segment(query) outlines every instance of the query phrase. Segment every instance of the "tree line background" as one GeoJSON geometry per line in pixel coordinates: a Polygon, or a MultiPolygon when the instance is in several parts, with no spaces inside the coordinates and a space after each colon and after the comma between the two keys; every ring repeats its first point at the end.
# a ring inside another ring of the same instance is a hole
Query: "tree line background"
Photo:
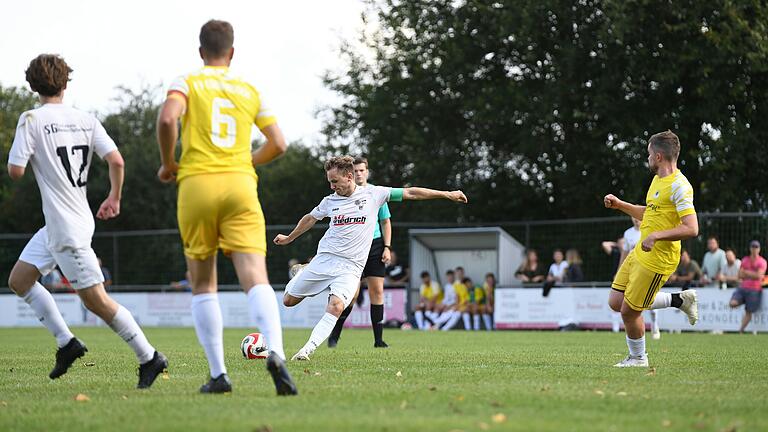
{"type": "MultiPolygon", "coordinates": [[[[471,199],[467,207],[432,201],[396,208],[395,221],[480,223],[504,220],[532,220],[612,215],[601,206],[602,195],[610,192],[640,203],[652,176],[646,167],[646,140],[651,134],[671,128],[682,138],[680,166],[694,187],[698,211],[768,211],[768,127],[763,120],[768,112],[768,6],[762,1],[563,0],[527,1],[466,1],[388,0],[367,2],[374,30],[361,33],[358,41],[341,41],[344,69],[326,73],[324,84],[343,98],[339,106],[321,107],[324,143],[292,143],[285,157],[259,169],[259,191],[269,224],[293,224],[329,191],[323,179],[322,163],[330,154],[368,154],[374,183],[463,189],[471,199]]],[[[97,224],[97,231],[176,228],[175,188],[160,184],[155,176],[159,160],[154,128],[163,90],[149,87],[137,90],[116,88],[117,110],[99,116],[126,159],[126,183],[121,217],[97,224]]],[[[13,186],[4,169],[0,177],[0,233],[32,233],[44,224],[37,188],[31,174],[13,186]]],[[[6,161],[19,115],[37,104],[35,96],[25,89],[0,85],[0,149],[6,161]]],[[[106,164],[93,163],[87,191],[95,210],[109,188],[106,164]]]]}

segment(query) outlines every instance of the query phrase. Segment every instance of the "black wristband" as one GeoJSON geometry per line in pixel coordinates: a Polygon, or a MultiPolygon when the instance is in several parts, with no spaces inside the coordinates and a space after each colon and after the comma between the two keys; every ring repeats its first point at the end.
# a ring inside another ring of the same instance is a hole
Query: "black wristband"
{"type": "Polygon", "coordinates": [[[386,245],[386,243],[383,247],[391,250],[391,246],[390,245],[386,245]]]}

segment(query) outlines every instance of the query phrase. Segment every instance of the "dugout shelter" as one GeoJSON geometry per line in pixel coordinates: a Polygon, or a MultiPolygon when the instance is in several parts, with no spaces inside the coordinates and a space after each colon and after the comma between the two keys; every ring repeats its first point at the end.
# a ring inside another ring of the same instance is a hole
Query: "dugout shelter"
{"type": "Polygon", "coordinates": [[[507,287],[519,285],[513,275],[523,261],[525,247],[500,227],[472,227],[474,228],[409,229],[410,263],[411,274],[410,283],[409,308],[413,301],[418,301],[419,289],[421,282],[420,274],[424,271],[428,271],[433,279],[439,282],[441,286],[445,283],[444,275],[447,270],[461,266],[475,284],[482,284],[486,273],[494,273],[497,280],[497,287],[507,287]]]}

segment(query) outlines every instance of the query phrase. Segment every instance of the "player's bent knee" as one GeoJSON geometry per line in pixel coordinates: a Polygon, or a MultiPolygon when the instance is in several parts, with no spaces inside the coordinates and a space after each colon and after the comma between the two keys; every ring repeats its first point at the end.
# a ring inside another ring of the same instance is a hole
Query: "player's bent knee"
{"type": "Polygon", "coordinates": [[[301,300],[303,299],[292,296],[289,294],[285,294],[283,300],[283,304],[287,307],[291,307],[296,305],[301,302],[301,300]]]}

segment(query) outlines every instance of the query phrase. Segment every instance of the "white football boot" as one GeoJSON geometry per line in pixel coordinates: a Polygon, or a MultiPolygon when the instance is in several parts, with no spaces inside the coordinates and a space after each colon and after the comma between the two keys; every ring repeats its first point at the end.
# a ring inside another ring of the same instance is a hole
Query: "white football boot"
{"type": "Polygon", "coordinates": [[[648,355],[639,358],[628,355],[625,359],[618,363],[613,366],[616,367],[621,368],[636,367],[648,367],[649,363],[648,362],[648,355]]]}
{"type": "Polygon", "coordinates": [[[680,292],[680,296],[683,302],[679,309],[687,315],[689,323],[694,326],[698,320],[698,307],[697,294],[696,290],[687,290],[680,292]]]}
{"type": "Polygon", "coordinates": [[[314,351],[315,350],[311,350],[305,346],[305,347],[301,348],[298,352],[291,357],[291,361],[308,361],[310,360],[310,356],[314,351]]]}

